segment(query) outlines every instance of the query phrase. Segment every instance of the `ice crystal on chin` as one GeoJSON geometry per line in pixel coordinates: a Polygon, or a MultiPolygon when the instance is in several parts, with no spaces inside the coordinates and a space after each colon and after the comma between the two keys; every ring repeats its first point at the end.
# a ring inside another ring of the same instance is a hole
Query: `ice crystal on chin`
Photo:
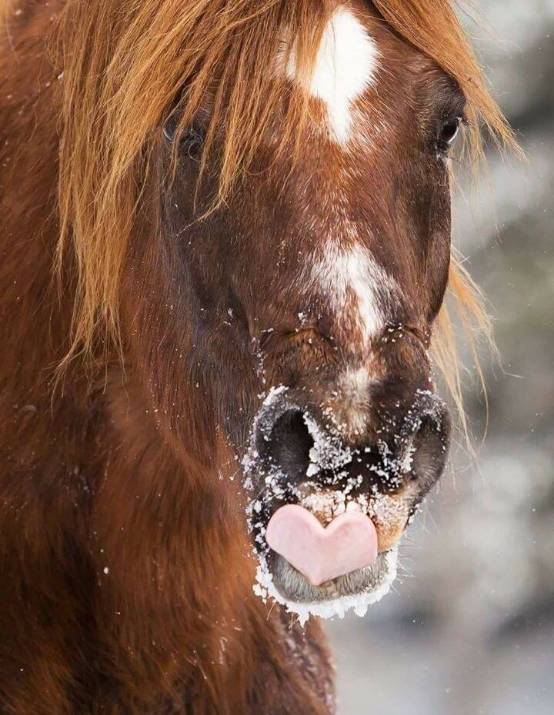
{"type": "Polygon", "coordinates": [[[387,595],[396,577],[398,552],[395,548],[385,554],[386,564],[386,576],[376,588],[353,595],[342,596],[336,599],[314,602],[297,602],[288,600],[279,593],[273,581],[273,577],[268,568],[265,559],[261,560],[256,573],[256,582],[253,586],[253,592],[265,602],[270,598],[280,604],[290,613],[296,615],[301,626],[303,626],[311,616],[327,619],[338,618],[343,619],[346,613],[352,611],[356,616],[361,617],[365,616],[367,609],[387,595]]]}

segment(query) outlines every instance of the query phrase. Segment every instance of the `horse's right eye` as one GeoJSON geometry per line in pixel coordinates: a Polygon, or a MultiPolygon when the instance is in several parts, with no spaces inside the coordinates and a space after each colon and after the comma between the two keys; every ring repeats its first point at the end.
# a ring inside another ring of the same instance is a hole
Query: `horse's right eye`
{"type": "MultiPolygon", "coordinates": [[[[179,150],[184,153],[186,157],[198,161],[200,157],[204,140],[204,131],[195,122],[179,136],[179,150]]],[[[177,134],[178,120],[176,115],[172,114],[166,122],[163,128],[163,134],[167,142],[174,143],[177,134]]]]}
{"type": "Polygon", "coordinates": [[[166,121],[163,127],[163,135],[166,141],[173,142],[174,140],[178,124],[177,116],[173,112],[166,121]]]}
{"type": "Polygon", "coordinates": [[[203,130],[194,124],[193,124],[183,133],[180,139],[180,148],[189,158],[199,162],[201,154],[204,138],[203,130]]]}

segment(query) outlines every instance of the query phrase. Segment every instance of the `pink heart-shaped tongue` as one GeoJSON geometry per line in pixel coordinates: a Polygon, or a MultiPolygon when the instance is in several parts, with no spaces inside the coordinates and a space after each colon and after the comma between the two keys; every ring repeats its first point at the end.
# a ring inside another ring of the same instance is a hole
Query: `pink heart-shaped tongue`
{"type": "Polygon", "coordinates": [[[291,504],[281,507],[274,513],[267,526],[266,539],[269,547],[282,556],[314,585],[319,585],[327,581],[355,570],[366,567],[374,563],[377,557],[378,550],[376,529],[370,518],[358,511],[345,512],[338,516],[325,528],[312,513],[300,506],[291,504]]]}

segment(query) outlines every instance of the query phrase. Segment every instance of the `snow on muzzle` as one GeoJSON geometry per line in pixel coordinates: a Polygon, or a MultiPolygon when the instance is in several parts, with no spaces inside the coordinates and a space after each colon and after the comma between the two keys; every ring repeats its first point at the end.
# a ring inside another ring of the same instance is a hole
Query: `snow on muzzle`
{"type": "Polygon", "coordinates": [[[432,393],[416,390],[400,414],[388,414],[379,438],[370,440],[363,446],[348,444],[343,438],[339,427],[333,423],[333,415],[316,407],[303,405],[301,397],[283,387],[270,391],[257,416],[252,434],[250,451],[243,462],[252,496],[249,509],[249,521],[258,554],[266,570],[282,574],[284,560],[317,590],[329,582],[342,583],[341,579],[352,573],[379,570],[378,557],[394,548],[417,505],[441,473],[446,459],[449,425],[445,405],[432,393]]]}

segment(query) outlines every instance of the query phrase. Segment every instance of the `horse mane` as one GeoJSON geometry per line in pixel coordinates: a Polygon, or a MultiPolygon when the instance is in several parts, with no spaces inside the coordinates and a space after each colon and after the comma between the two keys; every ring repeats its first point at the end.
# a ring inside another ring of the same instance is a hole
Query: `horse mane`
{"type": "MultiPolygon", "coordinates": [[[[309,76],[326,21],[337,5],[337,0],[193,0],[140,0],[70,0],[61,15],[54,53],[63,74],[61,112],[62,137],[58,191],[60,227],[57,260],[60,267],[69,248],[77,264],[77,285],[72,324],[72,346],[65,362],[78,355],[92,357],[99,342],[106,345],[106,337],[118,344],[118,298],[122,268],[137,209],[151,168],[153,152],[159,140],[159,127],[180,98],[180,132],[190,123],[207,93],[211,98],[212,117],[208,127],[201,173],[218,141],[219,191],[214,203],[224,202],[233,186],[246,172],[264,134],[277,113],[282,113],[285,128],[275,150],[279,153],[292,133],[299,137],[308,111],[306,93],[291,87],[283,103],[283,83],[276,82],[271,69],[283,47],[295,47],[298,71],[309,76]]],[[[516,147],[512,133],[489,91],[450,0],[374,0],[374,4],[386,23],[455,78],[467,97],[469,155],[475,159],[482,155],[482,127],[500,144],[516,147]]],[[[490,335],[490,326],[480,293],[455,257],[451,265],[449,289],[473,345],[474,325],[490,335]]],[[[460,370],[453,326],[446,303],[437,321],[433,341],[433,356],[457,405],[463,415],[460,370]]]]}

